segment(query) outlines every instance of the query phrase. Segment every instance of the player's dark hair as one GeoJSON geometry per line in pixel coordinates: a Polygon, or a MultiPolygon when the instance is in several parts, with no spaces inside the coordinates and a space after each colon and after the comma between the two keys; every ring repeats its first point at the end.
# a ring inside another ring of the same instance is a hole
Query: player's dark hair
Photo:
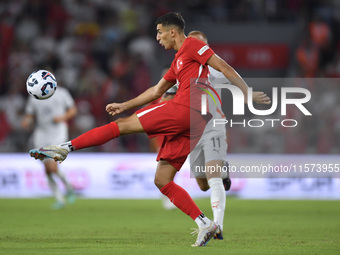
{"type": "Polygon", "coordinates": [[[170,12],[158,18],[156,22],[156,25],[161,24],[162,26],[166,26],[173,25],[177,26],[180,30],[184,31],[185,26],[185,22],[183,18],[179,13],[175,12],[170,12]]]}

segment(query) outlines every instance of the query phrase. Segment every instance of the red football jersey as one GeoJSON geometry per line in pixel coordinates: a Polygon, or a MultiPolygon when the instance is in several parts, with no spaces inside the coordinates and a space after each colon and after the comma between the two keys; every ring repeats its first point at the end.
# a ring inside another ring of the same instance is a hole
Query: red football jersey
{"type": "Polygon", "coordinates": [[[163,77],[166,80],[170,82],[178,83],[178,89],[173,101],[179,104],[185,105],[201,112],[201,94],[206,93],[197,87],[207,88],[204,86],[196,83],[197,78],[199,78],[199,82],[207,83],[209,70],[206,62],[215,52],[205,43],[195,38],[187,37],[179,50],[176,54],[169,70],[163,77]]]}

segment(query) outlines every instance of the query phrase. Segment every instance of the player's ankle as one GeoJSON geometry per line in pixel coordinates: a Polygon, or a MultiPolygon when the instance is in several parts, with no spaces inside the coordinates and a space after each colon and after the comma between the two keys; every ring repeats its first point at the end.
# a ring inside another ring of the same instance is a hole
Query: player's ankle
{"type": "Polygon", "coordinates": [[[197,224],[199,228],[205,228],[209,226],[210,226],[211,222],[212,221],[208,218],[202,213],[202,214],[198,216],[195,220],[195,221],[197,224]]]}
{"type": "Polygon", "coordinates": [[[68,142],[57,145],[63,149],[65,149],[69,152],[73,151],[74,149],[72,145],[71,141],[68,141],[68,142]]]}

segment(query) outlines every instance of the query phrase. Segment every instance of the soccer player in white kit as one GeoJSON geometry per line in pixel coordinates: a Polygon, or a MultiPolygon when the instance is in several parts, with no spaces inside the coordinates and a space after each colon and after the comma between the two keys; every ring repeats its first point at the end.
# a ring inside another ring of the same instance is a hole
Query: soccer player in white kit
{"type": "MultiPolygon", "coordinates": [[[[220,231],[215,235],[214,239],[223,239],[223,223],[226,201],[225,191],[229,190],[231,185],[231,181],[229,177],[229,171],[227,171],[229,167],[228,162],[226,162],[227,146],[226,128],[225,125],[219,125],[213,126],[213,119],[226,119],[221,109],[219,109],[213,102],[209,102],[209,111],[213,116],[212,120],[208,122],[202,135],[200,140],[196,146],[191,152],[189,156],[190,162],[190,168],[201,190],[206,191],[210,188],[211,192],[210,200],[215,222],[217,223],[220,231]],[[209,167],[213,166],[215,171],[209,171],[209,167]],[[220,171],[217,170],[217,166],[221,169],[220,171]]],[[[214,87],[217,84],[231,84],[229,80],[225,78],[223,74],[210,67],[209,68],[210,73],[209,76],[210,86],[214,87]]],[[[221,89],[215,89],[220,96],[221,94],[221,89]]],[[[207,97],[209,101],[213,100],[209,97],[207,97]]]]}
{"type": "MultiPolygon", "coordinates": [[[[198,143],[189,155],[190,159],[190,168],[201,190],[206,191],[211,189],[211,205],[214,217],[214,221],[219,225],[219,232],[215,235],[214,239],[223,239],[223,223],[226,200],[225,191],[229,190],[231,185],[228,169],[228,163],[226,162],[227,146],[226,129],[225,125],[221,125],[213,126],[213,119],[226,119],[221,109],[219,109],[214,103],[210,97],[208,97],[209,103],[209,112],[213,115],[212,120],[208,122],[202,135],[198,143]],[[212,172],[206,171],[210,165],[214,167],[218,166],[225,171],[216,171],[212,172]]],[[[217,93],[221,96],[221,89],[216,89],[215,84],[231,84],[231,82],[221,73],[209,66],[209,78],[210,86],[214,87],[217,93]]],[[[203,32],[199,31],[193,31],[188,34],[188,37],[193,37],[206,43],[207,43],[207,38],[203,32]]],[[[161,101],[171,100],[176,93],[177,89],[176,84],[166,92],[161,101]]],[[[166,209],[171,209],[172,207],[167,203],[171,201],[164,201],[163,204],[166,209]]]]}
{"type": "MultiPolygon", "coordinates": [[[[77,112],[77,109],[74,101],[68,90],[59,86],[53,96],[45,100],[38,100],[32,97],[29,97],[25,111],[25,115],[22,121],[22,127],[27,130],[31,125],[35,124],[33,135],[33,142],[35,147],[43,147],[51,144],[60,143],[68,139],[68,126],[67,121],[74,117],[77,112]]],[[[59,209],[66,206],[66,202],[64,197],[53,177],[53,175],[59,178],[64,184],[66,188],[66,199],[68,203],[74,203],[76,198],[72,185],[68,181],[65,175],[58,167],[58,163],[51,159],[44,159],[43,162],[48,181],[48,184],[56,200],[56,201],[52,206],[53,209],[59,209]]]]}

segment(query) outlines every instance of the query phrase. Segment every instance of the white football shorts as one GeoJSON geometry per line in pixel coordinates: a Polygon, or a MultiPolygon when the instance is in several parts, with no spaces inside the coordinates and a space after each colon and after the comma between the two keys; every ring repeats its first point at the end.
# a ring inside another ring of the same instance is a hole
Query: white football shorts
{"type": "Polygon", "coordinates": [[[191,171],[195,178],[198,177],[206,177],[204,169],[205,164],[210,161],[215,160],[219,160],[226,161],[227,147],[226,135],[225,128],[221,130],[212,130],[203,134],[200,140],[196,146],[191,152],[189,156],[190,163],[190,167],[191,171]]]}
{"type": "Polygon", "coordinates": [[[51,145],[57,145],[61,143],[66,142],[68,139],[68,129],[67,125],[59,125],[56,129],[52,128],[48,130],[44,130],[37,128],[35,130],[33,134],[33,139],[34,147],[36,148],[45,147],[51,145]]]}

